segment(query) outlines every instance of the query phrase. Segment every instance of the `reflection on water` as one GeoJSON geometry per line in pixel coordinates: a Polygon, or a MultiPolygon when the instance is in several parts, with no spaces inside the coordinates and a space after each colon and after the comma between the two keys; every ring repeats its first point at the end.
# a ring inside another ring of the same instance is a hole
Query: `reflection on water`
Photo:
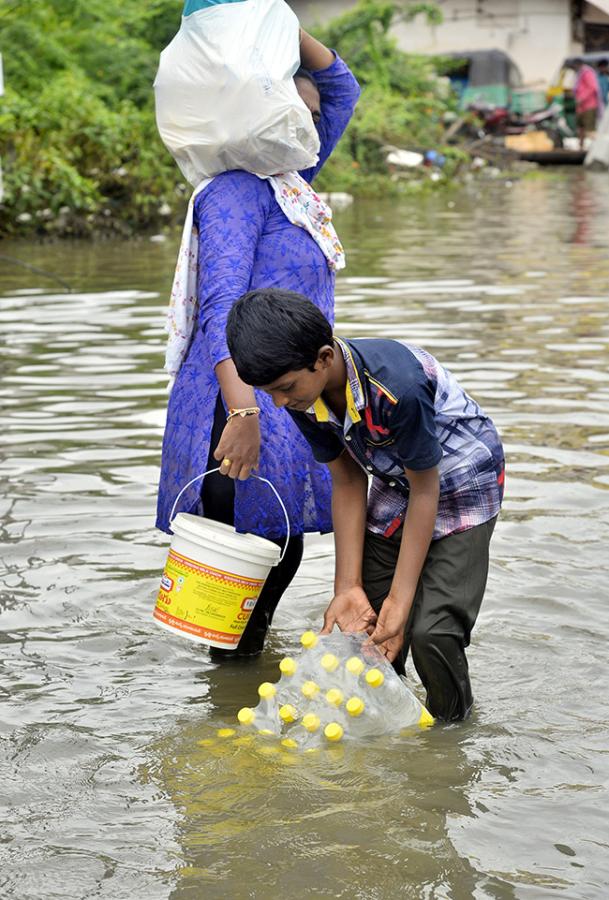
{"type": "Polygon", "coordinates": [[[6,261],[0,261],[0,322],[8,339],[2,361],[3,438],[1,510],[3,522],[1,732],[4,809],[0,829],[0,895],[15,898],[218,898],[341,897],[492,898],[605,896],[608,877],[606,720],[607,558],[604,551],[609,515],[609,228],[609,183],[605,177],[577,172],[398,203],[359,203],[335,216],[349,255],[338,285],[339,334],[396,336],[423,345],[449,366],[492,414],[504,435],[508,458],[507,504],[496,531],[489,587],[469,657],[478,707],[471,722],[402,739],[334,748],[306,758],[215,736],[254,695],[258,682],[275,677],[280,656],[295,649],[300,631],[318,624],[332,578],[331,540],[311,538],[300,574],[281,606],[266,655],[249,665],[214,666],[201,648],[157,629],[150,616],[168,541],[151,527],[166,394],[161,368],[163,311],[178,241],[4,246],[2,251],[57,275],[74,287],[72,292],[6,261]]]}

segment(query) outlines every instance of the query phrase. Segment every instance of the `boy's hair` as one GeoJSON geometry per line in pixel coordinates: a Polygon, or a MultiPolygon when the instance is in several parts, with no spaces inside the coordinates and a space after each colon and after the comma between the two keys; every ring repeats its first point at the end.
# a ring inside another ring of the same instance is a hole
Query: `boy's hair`
{"type": "Polygon", "coordinates": [[[287,372],[305,369],[312,370],[322,347],[333,343],[332,329],[328,321],[317,307],[304,295],[291,291],[273,288],[250,291],[237,300],[229,313],[226,330],[228,347],[239,376],[245,383],[256,386],[271,384],[287,372]]]}

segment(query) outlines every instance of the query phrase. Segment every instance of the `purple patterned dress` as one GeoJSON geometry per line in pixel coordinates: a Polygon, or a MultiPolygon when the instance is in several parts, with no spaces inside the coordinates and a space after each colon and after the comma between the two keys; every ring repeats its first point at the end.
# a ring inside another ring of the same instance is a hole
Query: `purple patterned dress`
{"type": "MultiPolygon", "coordinates": [[[[244,171],[229,171],[216,177],[195,199],[194,221],[199,233],[198,283],[199,325],[170,395],[163,445],[158,502],[157,527],[168,532],[170,512],[177,494],[186,483],[205,470],[209,454],[210,438],[219,385],[214,371],[219,362],[229,357],[225,335],[226,316],[235,300],[249,289],[276,287],[301,292],[315,302],[332,323],[334,315],[334,274],[313,238],[303,229],[291,224],[277,203],[270,183],[244,171]]],[[[331,530],[330,496],[331,490],[327,468],[315,462],[308,445],[286,412],[275,408],[270,398],[258,391],[255,399],[260,408],[261,450],[258,474],[269,479],[281,495],[289,514],[291,535],[331,530]]],[[[328,68],[312,73],[321,96],[320,159],[314,168],[299,173],[310,183],[331,153],[348,124],[359,95],[358,82],[338,55],[328,68]]],[[[235,482],[235,529],[269,538],[285,536],[285,518],[270,489],[255,478],[235,482]]],[[[178,510],[204,515],[200,481],[183,493],[178,510]]]]}

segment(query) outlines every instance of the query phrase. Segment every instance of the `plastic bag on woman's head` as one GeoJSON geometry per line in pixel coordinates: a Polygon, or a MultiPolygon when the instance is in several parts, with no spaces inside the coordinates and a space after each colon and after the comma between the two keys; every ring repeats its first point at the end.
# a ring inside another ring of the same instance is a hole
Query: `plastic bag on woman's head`
{"type": "Polygon", "coordinates": [[[308,168],[316,163],[319,150],[319,138],[310,113],[296,90],[292,76],[300,64],[298,19],[283,0],[186,0],[180,30],[162,53],[154,85],[157,125],[162,139],[188,181],[195,187],[202,180],[232,169],[240,169],[264,175],[308,168]]]}

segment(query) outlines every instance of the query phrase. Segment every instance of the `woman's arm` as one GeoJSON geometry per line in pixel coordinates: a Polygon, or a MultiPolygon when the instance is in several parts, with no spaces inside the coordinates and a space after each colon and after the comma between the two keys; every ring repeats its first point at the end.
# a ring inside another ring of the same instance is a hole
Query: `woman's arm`
{"type": "Polygon", "coordinates": [[[410,613],[418,582],[428,551],[436,521],[440,488],[439,469],[434,467],[423,471],[405,470],[409,482],[410,492],[399,555],[390,591],[382,606],[371,641],[380,646],[390,661],[394,660],[403,644],[405,627],[410,613]]]}
{"type": "MultiPolygon", "coordinates": [[[[260,447],[260,431],[258,415],[249,415],[244,417],[235,416],[227,422],[213,456],[221,464],[220,469],[221,473],[242,480],[247,479],[253,470],[258,467],[260,447]]],[[[242,382],[231,359],[226,359],[217,365],[215,370],[225,404],[229,408],[243,409],[256,406],[256,400],[253,388],[242,382]]]]}
{"type": "MultiPolygon", "coordinates": [[[[195,201],[195,214],[199,233],[198,289],[200,324],[205,334],[210,355],[225,404],[230,409],[256,406],[254,390],[239,379],[227,347],[225,333],[227,316],[233,304],[249,287],[256,248],[266,217],[270,200],[267,185],[255,176],[240,172],[229,172],[215,178],[195,201]]],[[[220,462],[228,458],[230,465],[221,465],[221,472],[235,478],[247,478],[258,463],[260,436],[258,416],[233,417],[226,425],[214,456],[220,462]]]]}
{"type": "Polygon", "coordinates": [[[329,67],[335,61],[335,54],[323,44],[301,28],[300,31],[300,51],[301,65],[312,73],[329,67]]]}
{"type": "Polygon", "coordinates": [[[344,451],[338,458],[328,464],[332,478],[332,514],[336,556],[334,596],[325,613],[322,633],[330,633],[336,624],[343,631],[359,631],[371,629],[376,617],[362,586],[362,565],[367,506],[368,478],[359,465],[344,451]]]}
{"type": "Polygon", "coordinates": [[[312,181],[332,152],[346,128],[351,117],[360,94],[360,90],[357,80],[344,62],[332,51],[301,29],[301,64],[310,71],[320,94],[321,117],[317,125],[320,138],[320,148],[319,161],[314,167],[300,172],[301,176],[308,182],[312,181]]]}

